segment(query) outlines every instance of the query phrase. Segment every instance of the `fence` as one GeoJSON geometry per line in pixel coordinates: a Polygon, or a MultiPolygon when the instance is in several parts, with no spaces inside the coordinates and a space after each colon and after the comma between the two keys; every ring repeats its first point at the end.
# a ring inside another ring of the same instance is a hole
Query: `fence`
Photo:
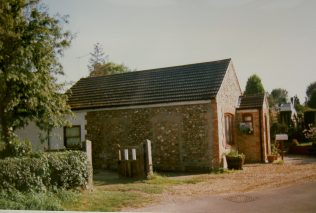
{"type": "Polygon", "coordinates": [[[119,145],[118,154],[118,172],[120,176],[136,178],[141,178],[150,176],[153,172],[152,158],[151,149],[151,141],[147,140],[145,142],[137,146],[128,146],[120,147],[119,145]]]}

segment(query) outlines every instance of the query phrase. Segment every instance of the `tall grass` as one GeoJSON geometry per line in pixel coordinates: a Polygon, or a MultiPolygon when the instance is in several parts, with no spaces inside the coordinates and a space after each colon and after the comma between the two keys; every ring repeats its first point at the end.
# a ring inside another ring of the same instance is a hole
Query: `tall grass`
{"type": "Polygon", "coordinates": [[[22,192],[15,190],[8,191],[0,191],[0,209],[23,210],[64,210],[63,203],[72,202],[77,201],[79,194],[76,192],[72,191],[60,190],[56,192],[43,192],[39,193],[31,192],[22,192]]]}

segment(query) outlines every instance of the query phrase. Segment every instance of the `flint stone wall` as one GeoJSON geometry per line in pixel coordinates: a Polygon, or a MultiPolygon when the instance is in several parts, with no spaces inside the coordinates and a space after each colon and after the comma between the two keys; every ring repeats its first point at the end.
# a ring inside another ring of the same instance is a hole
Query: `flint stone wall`
{"type": "Polygon", "coordinates": [[[213,113],[211,110],[211,104],[200,104],[176,106],[166,106],[146,108],[94,111],[87,113],[86,118],[87,122],[86,126],[87,132],[87,138],[93,142],[93,162],[94,168],[98,168],[117,169],[117,165],[118,145],[123,146],[139,145],[147,139],[152,140],[152,154],[154,170],[169,171],[174,171],[211,170],[212,166],[213,135],[212,122],[213,113]]]}

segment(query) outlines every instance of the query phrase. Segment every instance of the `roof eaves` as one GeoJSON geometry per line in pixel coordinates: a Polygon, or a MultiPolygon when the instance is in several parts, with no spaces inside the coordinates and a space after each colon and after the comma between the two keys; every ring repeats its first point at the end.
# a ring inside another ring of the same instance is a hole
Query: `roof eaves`
{"type": "Polygon", "coordinates": [[[127,108],[134,107],[139,107],[141,106],[145,108],[147,107],[160,106],[170,106],[174,105],[174,106],[198,104],[213,102],[211,101],[215,99],[216,98],[209,98],[211,99],[203,100],[184,101],[172,102],[167,102],[151,103],[143,104],[145,103],[140,103],[122,104],[112,105],[108,106],[104,104],[88,106],[76,106],[70,108],[73,110],[87,110],[106,109],[127,108]]]}
{"type": "Polygon", "coordinates": [[[249,109],[262,109],[263,107],[262,106],[258,107],[260,106],[256,106],[252,107],[250,106],[248,107],[240,107],[236,108],[236,110],[240,110],[249,109]]]}

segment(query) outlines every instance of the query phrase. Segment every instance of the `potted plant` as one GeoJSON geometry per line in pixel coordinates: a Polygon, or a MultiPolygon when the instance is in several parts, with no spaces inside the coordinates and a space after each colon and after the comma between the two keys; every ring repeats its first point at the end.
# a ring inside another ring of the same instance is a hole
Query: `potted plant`
{"type": "Polygon", "coordinates": [[[277,161],[278,155],[278,153],[279,151],[277,147],[277,144],[273,143],[272,145],[271,143],[271,154],[267,155],[268,162],[271,163],[273,163],[276,159],[277,161]]]}
{"type": "Polygon", "coordinates": [[[243,169],[243,165],[245,160],[245,155],[241,153],[238,153],[238,151],[233,150],[226,154],[226,158],[228,169],[234,169],[241,170],[243,169]]]}

